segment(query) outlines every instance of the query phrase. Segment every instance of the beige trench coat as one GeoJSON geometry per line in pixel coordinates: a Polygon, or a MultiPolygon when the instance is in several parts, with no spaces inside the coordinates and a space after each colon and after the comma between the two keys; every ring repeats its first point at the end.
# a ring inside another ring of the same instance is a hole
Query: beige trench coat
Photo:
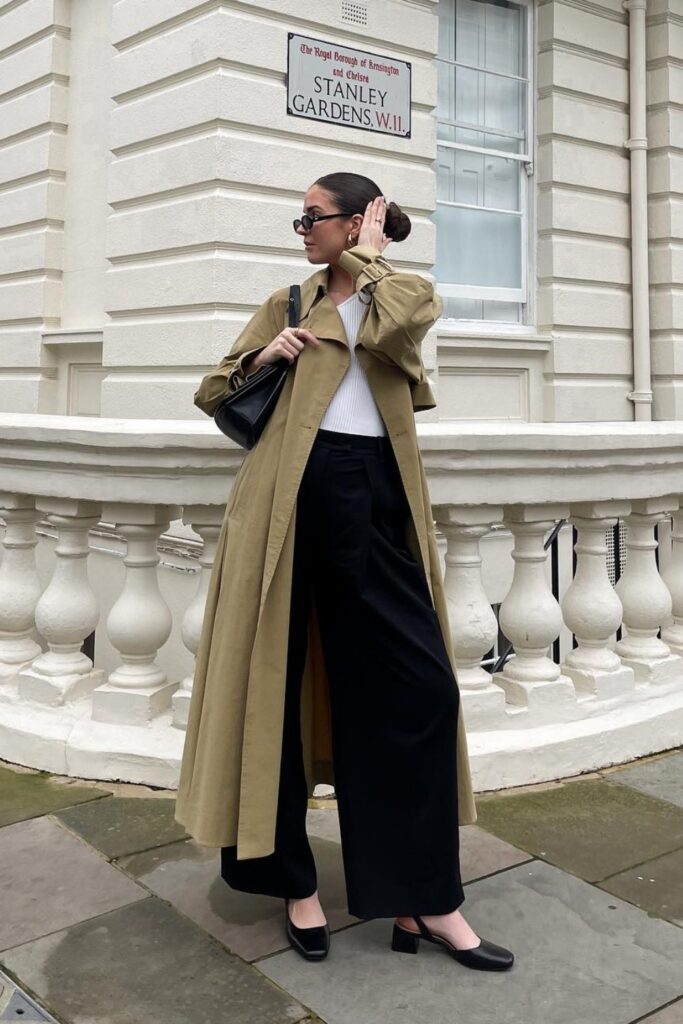
{"type": "MultiPolygon", "coordinates": [[[[199,844],[210,846],[237,845],[238,860],[273,853],[279,781],[296,500],[300,481],[323,414],[350,364],[348,342],[341,317],[327,292],[329,270],[326,265],[302,282],[301,323],[321,340],[319,348],[307,344],[292,365],[274,411],[255,447],[247,452],[234,481],[219,535],[198,650],[175,812],[176,819],[199,844]]],[[[431,283],[419,275],[396,271],[376,248],[359,244],[341,255],[341,264],[353,277],[357,289],[372,297],[358,331],[356,351],[391,440],[410,507],[406,543],[423,568],[455,673],[444,589],[426,479],[417,440],[414,412],[436,406],[421,358],[421,341],[443,306],[431,283]]],[[[309,622],[309,643],[302,684],[301,727],[309,797],[318,782],[334,784],[327,680],[314,607],[309,622]]],[[[203,378],[193,400],[210,417],[222,399],[245,382],[243,362],[271,342],[287,323],[288,285],[273,293],[248,322],[226,357],[203,378]]],[[[475,822],[476,813],[462,712],[457,726],[457,765],[460,825],[475,822]]]]}

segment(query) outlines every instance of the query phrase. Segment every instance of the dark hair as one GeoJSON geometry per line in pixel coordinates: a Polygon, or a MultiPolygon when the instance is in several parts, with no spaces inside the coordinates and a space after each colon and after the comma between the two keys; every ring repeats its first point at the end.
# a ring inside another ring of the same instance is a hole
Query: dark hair
{"type": "MultiPolygon", "coordinates": [[[[312,183],[323,188],[330,194],[341,210],[364,214],[368,203],[383,194],[375,182],[371,179],[359,174],[348,172],[339,172],[326,175],[312,183]]],[[[411,221],[395,202],[387,201],[387,208],[384,231],[388,237],[397,242],[407,238],[411,230],[411,221]]]]}

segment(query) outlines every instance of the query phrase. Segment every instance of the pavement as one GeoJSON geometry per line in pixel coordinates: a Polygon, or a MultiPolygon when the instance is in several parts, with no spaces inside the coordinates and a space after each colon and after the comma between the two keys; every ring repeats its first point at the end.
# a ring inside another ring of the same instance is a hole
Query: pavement
{"type": "Polygon", "coordinates": [[[461,828],[461,868],[467,897],[461,910],[478,934],[515,951],[513,969],[501,973],[472,971],[450,958],[442,947],[422,942],[417,956],[390,950],[393,918],[361,920],[348,914],[335,800],[309,801],[308,828],[318,870],[320,898],[332,932],[330,955],[320,963],[306,962],[288,945],[282,900],[232,891],[219,876],[219,850],[199,846],[174,822],[174,791],[56,776],[0,762],[0,1020],[76,1024],[396,1024],[459,1022],[476,1024],[683,1024],[683,747],[588,775],[477,796],[478,823],[461,828]]]}

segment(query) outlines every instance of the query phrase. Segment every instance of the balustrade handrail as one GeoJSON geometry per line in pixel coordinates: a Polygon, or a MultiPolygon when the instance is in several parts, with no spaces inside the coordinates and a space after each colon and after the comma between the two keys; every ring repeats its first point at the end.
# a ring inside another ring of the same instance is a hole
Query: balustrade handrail
{"type": "MultiPolygon", "coordinates": [[[[648,498],[683,493],[683,421],[543,424],[464,422],[417,423],[417,436],[433,504],[502,505],[648,498]]],[[[0,467],[3,490],[93,500],[111,500],[114,480],[117,501],[146,502],[177,504],[223,504],[226,499],[226,477],[236,472],[246,453],[222,435],[208,418],[200,420],[143,420],[32,414],[0,413],[0,467]]]]}

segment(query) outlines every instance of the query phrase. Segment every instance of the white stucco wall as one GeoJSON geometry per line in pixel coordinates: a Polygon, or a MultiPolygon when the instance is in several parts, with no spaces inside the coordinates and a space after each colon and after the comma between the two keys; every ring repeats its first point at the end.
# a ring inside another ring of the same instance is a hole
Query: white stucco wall
{"type": "MultiPolygon", "coordinates": [[[[317,176],[342,168],[369,174],[412,215],[414,230],[407,242],[390,246],[386,254],[399,267],[429,273],[434,257],[435,62],[438,4],[431,0],[371,0],[365,26],[343,20],[341,0],[259,0],[249,5],[191,0],[98,0],[97,4],[62,0],[0,1],[0,408],[6,411],[82,412],[153,418],[196,418],[191,396],[202,374],[225,354],[244,323],[271,290],[312,272],[290,225],[306,188],[317,176]],[[288,30],[412,61],[412,138],[404,139],[287,116],[285,79],[288,30]]],[[[628,117],[628,16],[620,0],[576,4],[552,0],[535,8],[533,69],[535,134],[529,250],[533,273],[532,324],[518,330],[442,321],[424,343],[424,355],[440,405],[417,419],[631,420],[632,377],[628,117]]],[[[648,7],[648,154],[654,418],[678,418],[681,388],[683,151],[683,17],[674,0],[650,0],[648,7]]]]}

